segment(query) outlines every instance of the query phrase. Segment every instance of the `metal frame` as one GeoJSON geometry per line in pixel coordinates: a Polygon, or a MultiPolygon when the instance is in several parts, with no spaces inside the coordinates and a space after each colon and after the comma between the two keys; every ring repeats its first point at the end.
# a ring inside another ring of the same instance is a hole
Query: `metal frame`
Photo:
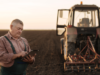
{"type": "MultiPolygon", "coordinates": [[[[65,11],[63,10],[70,11],[70,9],[58,9],[57,17],[56,28],[56,34],[57,36],[61,36],[62,35],[58,35],[58,28],[63,28],[67,26],[65,25],[58,25],[58,19],[59,11],[65,11]]],[[[63,35],[65,32],[65,31],[61,34],[63,35]]]]}
{"type": "Polygon", "coordinates": [[[94,47],[89,36],[88,36],[88,38],[87,38],[87,43],[86,46],[81,50],[81,52],[79,53],[79,55],[74,54],[74,55],[68,55],[68,60],[66,62],[64,62],[64,71],[78,71],[78,72],[82,69],[85,71],[85,70],[92,70],[93,69],[93,70],[100,70],[100,67],[98,65],[100,65],[100,59],[99,58],[100,58],[100,55],[96,53],[95,49],[94,49],[94,47]],[[82,51],[84,51],[86,47],[88,47],[84,56],[83,56],[81,54],[82,51]],[[94,53],[94,56],[93,55],[91,56],[90,54],[87,55],[87,52],[90,53],[91,50],[94,53]],[[92,65],[94,66],[94,68],[91,68],[92,65]],[[73,67],[76,67],[76,68],[73,68],[73,67]],[[68,66],[70,67],[68,68],[68,66]],[[81,65],[81,66],[78,66],[81,65]],[[86,65],[88,65],[86,66],[86,65]],[[80,67],[82,67],[80,68],[80,67]],[[70,65],[70,66],[69,66],[70,65]]]}

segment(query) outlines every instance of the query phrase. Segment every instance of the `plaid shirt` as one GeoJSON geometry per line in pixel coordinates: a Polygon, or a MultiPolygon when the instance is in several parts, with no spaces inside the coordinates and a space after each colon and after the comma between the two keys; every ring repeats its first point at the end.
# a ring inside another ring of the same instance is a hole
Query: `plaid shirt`
{"type": "Polygon", "coordinates": [[[16,53],[20,53],[20,52],[25,50],[25,46],[23,42],[24,41],[26,45],[26,48],[27,52],[30,52],[31,50],[27,40],[25,38],[21,37],[20,36],[17,40],[12,37],[9,31],[8,33],[3,36],[1,36],[0,39],[0,65],[5,67],[9,67],[13,65],[14,61],[13,59],[12,61],[12,58],[14,54],[10,44],[6,38],[4,36],[7,36],[8,38],[12,43],[15,49],[16,53]]]}

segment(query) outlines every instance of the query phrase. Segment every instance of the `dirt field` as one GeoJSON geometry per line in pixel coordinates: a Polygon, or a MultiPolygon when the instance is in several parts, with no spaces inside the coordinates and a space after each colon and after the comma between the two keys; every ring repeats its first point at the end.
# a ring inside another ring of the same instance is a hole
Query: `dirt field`
{"type": "MultiPolygon", "coordinates": [[[[82,73],[78,73],[74,72],[76,73],[69,72],[71,73],[67,72],[64,72],[63,69],[63,58],[60,53],[60,40],[61,36],[56,36],[56,31],[52,30],[50,32],[50,30],[48,31],[24,31],[22,35],[24,37],[28,40],[29,43],[32,50],[35,49],[39,49],[39,51],[36,57],[36,60],[34,64],[33,65],[29,65],[27,69],[27,75],[81,75],[79,74],[84,75],[96,75],[95,73],[86,73],[80,72],[82,73]]],[[[8,32],[6,31],[0,31],[0,36],[8,32]]],[[[99,72],[99,74],[96,74],[99,75],[100,74],[99,72]]]]}

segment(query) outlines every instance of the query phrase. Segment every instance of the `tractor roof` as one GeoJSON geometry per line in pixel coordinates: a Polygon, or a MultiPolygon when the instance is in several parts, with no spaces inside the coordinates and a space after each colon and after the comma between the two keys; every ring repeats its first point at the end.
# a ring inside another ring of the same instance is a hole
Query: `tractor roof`
{"type": "Polygon", "coordinates": [[[81,9],[79,8],[85,9],[83,8],[87,9],[85,8],[89,9],[93,9],[96,8],[97,10],[98,6],[94,5],[77,5],[79,4],[75,5],[70,9],[81,9]]]}

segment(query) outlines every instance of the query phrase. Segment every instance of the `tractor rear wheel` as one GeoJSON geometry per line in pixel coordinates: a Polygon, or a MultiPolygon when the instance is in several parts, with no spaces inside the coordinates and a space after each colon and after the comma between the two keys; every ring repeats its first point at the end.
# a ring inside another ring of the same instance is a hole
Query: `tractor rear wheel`
{"type": "Polygon", "coordinates": [[[75,51],[75,43],[73,42],[68,42],[68,51],[67,51],[69,56],[69,54],[72,55],[73,55],[75,51]]]}

